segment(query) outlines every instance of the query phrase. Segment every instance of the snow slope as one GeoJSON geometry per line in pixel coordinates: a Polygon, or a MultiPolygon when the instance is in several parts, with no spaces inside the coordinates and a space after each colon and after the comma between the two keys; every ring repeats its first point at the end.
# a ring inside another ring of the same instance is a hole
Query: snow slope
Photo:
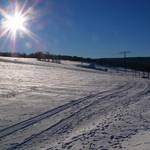
{"type": "Polygon", "coordinates": [[[7,149],[11,150],[15,149],[30,150],[38,150],[42,149],[53,150],[59,149],[86,150],[92,150],[125,149],[129,149],[133,137],[143,132],[149,135],[150,117],[150,101],[150,92],[149,94],[150,84],[148,80],[134,78],[131,76],[123,76],[112,73],[99,71],[76,67],[74,63],[64,62],[61,64],[56,64],[44,62],[38,62],[33,59],[5,58],[0,58],[0,149],[3,150],[7,149]]]}

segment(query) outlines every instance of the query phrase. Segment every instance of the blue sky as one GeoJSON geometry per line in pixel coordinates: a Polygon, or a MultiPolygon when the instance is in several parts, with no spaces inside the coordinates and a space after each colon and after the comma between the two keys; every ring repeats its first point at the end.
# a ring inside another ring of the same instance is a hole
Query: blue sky
{"type": "MultiPolygon", "coordinates": [[[[31,22],[29,22],[30,30],[36,34],[38,38],[39,43],[34,41],[29,37],[24,36],[24,37],[17,36],[16,51],[29,53],[34,52],[38,50],[49,51],[50,53],[81,56],[88,57],[118,57],[120,56],[119,52],[125,50],[131,51],[130,56],[150,56],[150,0],[28,0],[28,8],[36,2],[36,6],[34,8],[35,13],[36,11],[37,16],[35,20],[31,22]]],[[[7,50],[11,50],[11,45],[9,41],[1,46],[1,51],[7,50]]],[[[9,5],[9,1],[2,0],[0,6],[5,7],[9,5]]],[[[0,44],[5,43],[5,38],[0,38],[0,44]]],[[[23,0],[20,1],[24,2],[23,0]]]]}

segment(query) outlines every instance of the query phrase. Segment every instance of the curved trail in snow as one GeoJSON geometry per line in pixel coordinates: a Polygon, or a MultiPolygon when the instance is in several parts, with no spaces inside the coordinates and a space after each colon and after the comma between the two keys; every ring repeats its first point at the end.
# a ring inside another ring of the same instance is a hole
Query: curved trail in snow
{"type": "Polygon", "coordinates": [[[95,94],[89,95],[85,97],[81,98],[77,100],[72,101],[69,103],[67,103],[51,110],[45,112],[39,115],[28,119],[24,121],[20,122],[8,127],[1,130],[0,131],[0,139],[1,139],[13,133],[21,130],[38,122],[42,120],[52,116],[65,110],[69,108],[84,102],[88,100],[88,99],[95,98],[104,94],[104,95],[112,91],[113,91],[113,95],[115,91],[120,92],[117,90],[121,89],[126,86],[126,84],[122,86],[120,86],[112,90],[104,91],[105,92],[100,92],[95,94]]]}
{"type": "MultiPolygon", "coordinates": [[[[40,123],[43,120],[49,118],[49,120],[52,116],[57,114],[65,110],[75,106],[76,105],[81,105],[83,103],[85,105],[84,103],[89,102],[86,104],[90,103],[90,106],[93,98],[95,103],[95,99],[99,98],[98,101],[101,99],[102,100],[106,97],[110,97],[121,92],[122,91],[126,90],[132,87],[132,85],[128,83],[126,83],[118,87],[107,91],[101,92],[95,94],[89,95],[83,98],[76,100],[70,102],[58,107],[43,113],[37,116],[33,117],[21,122],[15,124],[11,126],[0,131],[0,139],[1,141],[11,135],[16,134],[19,132],[18,134],[23,134],[23,133],[27,127],[27,131],[30,127],[32,128],[34,124],[40,123]]],[[[37,135],[40,133],[32,133],[31,138],[33,135],[37,135]]],[[[18,147],[18,145],[15,146],[10,149],[15,149],[13,148],[18,147]]],[[[30,138],[30,137],[27,137],[28,141],[30,138]]],[[[44,130],[40,132],[41,134],[44,130]]],[[[25,139],[24,141],[26,141],[25,139]]]]}
{"type": "MultiPolygon", "coordinates": [[[[30,147],[34,148],[34,146],[39,145],[43,146],[46,141],[45,140],[49,141],[49,138],[55,136],[55,134],[60,133],[60,135],[67,134],[67,132],[71,132],[76,126],[80,122],[84,122],[84,119],[90,119],[91,117],[96,115],[103,116],[107,114],[121,106],[124,107],[128,107],[128,106],[138,102],[143,96],[149,92],[150,87],[150,83],[145,80],[133,80],[129,79],[121,82],[119,86],[106,91],[102,91],[92,94],[86,96],[69,102],[57,107],[42,113],[38,115],[17,123],[1,130],[0,131],[0,146],[4,149],[12,150],[17,149],[31,149],[30,147]]],[[[61,142],[61,136],[60,139],[61,142]]]]}
{"type": "MultiPolygon", "coordinates": [[[[56,123],[49,127],[37,133],[34,133],[30,136],[26,138],[21,142],[13,146],[8,147],[9,150],[17,149],[28,146],[28,142],[30,146],[32,144],[30,143],[35,143],[42,140],[42,138],[49,137],[53,136],[53,135],[61,130],[66,127],[69,129],[76,124],[73,122],[77,122],[89,116],[98,112],[103,114],[105,110],[111,109],[112,106],[118,104],[119,102],[123,102],[129,99],[134,99],[134,101],[137,101],[143,93],[144,94],[149,89],[149,85],[147,84],[140,83],[136,82],[130,82],[132,83],[127,83],[123,86],[117,88],[110,91],[99,93],[93,96],[89,96],[85,98],[75,101],[70,105],[70,103],[65,105],[67,107],[61,107],[54,109],[57,112],[50,111],[52,114],[41,115],[42,117],[39,117],[31,119],[31,123],[29,118],[28,122],[23,122],[23,125],[19,123],[17,126],[17,131],[32,125],[37,122],[48,117],[50,118],[53,113],[59,113],[60,111],[64,111],[64,108],[67,109],[82,102],[87,101],[87,99],[91,99],[94,98],[94,100],[88,104],[77,110],[72,112],[72,114],[65,118],[65,117],[56,123]],[[130,93],[131,91],[138,90],[136,89],[140,90],[139,92],[134,94],[130,93]],[[128,92],[131,94],[125,95],[128,97],[124,97],[124,93],[128,92]],[[118,97],[121,97],[119,101],[118,103],[118,97]],[[102,97],[98,96],[102,95],[102,97]],[[105,104],[107,104],[106,106],[105,108],[105,104]],[[28,124],[27,125],[27,126],[24,125],[28,124]]],[[[9,129],[10,130],[16,132],[16,127],[15,125],[11,127],[2,131],[4,136],[5,134],[7,137],[10,133],[9,129]]]]}

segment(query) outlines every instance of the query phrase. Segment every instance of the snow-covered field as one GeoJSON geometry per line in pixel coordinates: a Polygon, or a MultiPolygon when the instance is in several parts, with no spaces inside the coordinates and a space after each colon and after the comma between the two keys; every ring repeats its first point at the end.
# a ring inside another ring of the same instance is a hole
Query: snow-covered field
{"type": "Polygon", "coordinates": [[[39,62],[33,59],[5,58],[0,58],[0,150],[12,150],[16,149],[20,150],[63,150],[67,149],[74,150],[99,150],[136,149],[144,150],[150,146],[150,80],[134,78],[133,76],[123,76],[114,72],[106,72],[77,67],[76,68],[76,63],[62,62],[62,64],[57,64],[45,62],[39,62]]]}

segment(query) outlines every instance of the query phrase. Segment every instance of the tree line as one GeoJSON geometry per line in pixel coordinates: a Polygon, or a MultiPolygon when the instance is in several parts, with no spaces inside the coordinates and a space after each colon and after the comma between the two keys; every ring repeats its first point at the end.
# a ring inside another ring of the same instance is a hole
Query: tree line
{"type": "Polygon", "coordinates": [[[104,66],[111,67],[122,67],[128,69],[132,69],[140,71],[150,72],[150,57],[130,57],[123,59],[125,58],[87,58],[75,56],[61,55],[50,54],[49,52],[45,52],[39,51],[41,52],[29,53],[31,54],[21,53],[16,53],[4,52],[0,52],[0,56],[11,57],[16,57],[31,58],[35,58],[40,61],[44,61],[60,63],[61,59],[62,60],[79,61],[85,63],[92,63],[104,66]]]}

